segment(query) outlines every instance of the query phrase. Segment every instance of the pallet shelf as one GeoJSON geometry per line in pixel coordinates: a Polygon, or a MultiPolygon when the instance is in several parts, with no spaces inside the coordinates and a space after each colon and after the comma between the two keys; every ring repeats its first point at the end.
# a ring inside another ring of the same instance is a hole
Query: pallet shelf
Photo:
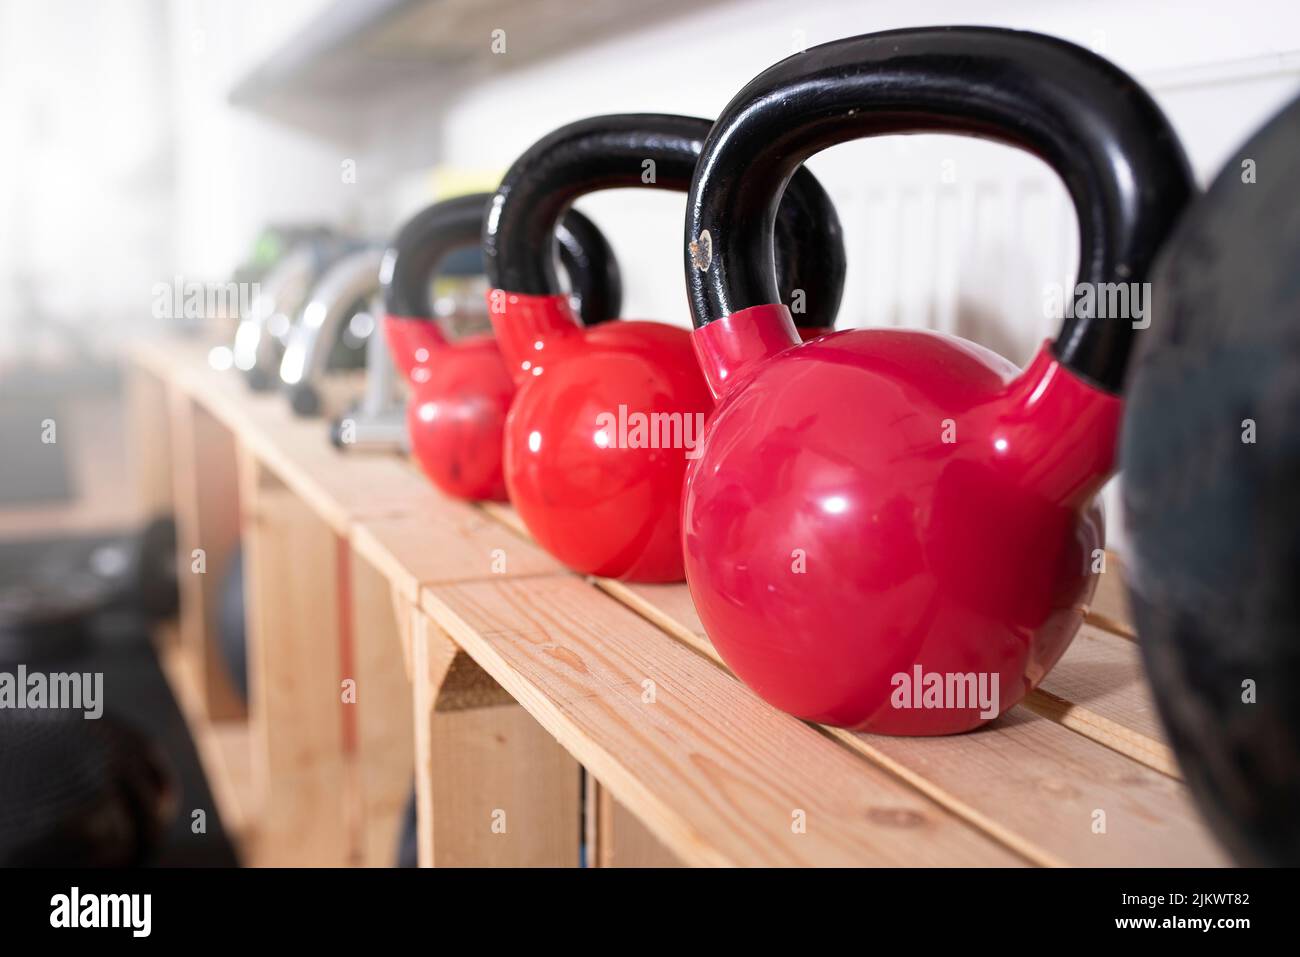
{"type": "MultiPolygon", "coordinates": [[[[132,353],[135,373],[160,384],[197,421],[219,422],[237,463],[240,534],[247,548],[251,695],[240,751],[218,714],[186,707],[207,763],[219,766],[232,749],[247,757],[248,787],[213,786],[223,810],[257,836],[253,863],[388,864],[412,775],[416,783],[422,865],[577,865],[584,841],[588,862],[598,866],[737,865],[1214,865],[1227,863],[1194,812],[1155,717],[1124,604],[1121,571],[1112,556],[1080,635],[1038,691],[989,728],[951,739],[890,738],[815,727],[770,708],[730,674],[708,641],[684,585],[645,586],[582,578],[567,571],[533,544],[508,505],[475,506],[443,498],[399,457],[344,455],[329,447],[322,423],[294,418],[280,397],[251,395],[236,376],[207,368],[201,347],[170,342],[140,344],[132,353]],[[351,680],[356,703],[340,701],[351,680]]],[[[213,636],[182,636],[178,646],[199,662],[213,636]]],[[[177,506],[213,512],[177,482],[177,506]]],[[[201,602],[202,588],[182,593],[201,602]]]]}

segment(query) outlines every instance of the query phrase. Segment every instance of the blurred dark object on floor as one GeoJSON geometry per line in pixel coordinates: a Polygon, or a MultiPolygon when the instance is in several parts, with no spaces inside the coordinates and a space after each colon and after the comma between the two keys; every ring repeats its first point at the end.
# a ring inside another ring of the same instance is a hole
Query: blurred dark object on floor
{"type": "Polygon", "coordinates": [[[162,835],[175,812],[176,794],[173,776],[157,746],[131,727],[110,717],[88,720],[78,710],[17,710],[0,708],[0,866],[126,867],[143,865],[155,855],[162,835]]]}
{"type": "MultiPolygon", "coordinates": [[[[170,790],[176,810],[164,832],[140,845],[149,863],[164,866],[233,866],[237,863],[184,721],[162,671],[149,635],[156,611],[170,604],[157,598],[175,588],[173,546],[165,518],[138,535],[21,542],[0,541],[0,672],[16,677],[20,664],[27,674],[102,674],[103,719],[85,720],[80,711],[0,711],[0,794],[0,860],[44,864],[72,863],[68,857],[78,845],[71,839],[42,844],[10,829],[31,829],[32,816],[48,803],[50,822],[75,793],[68,789],[78,782],[143,815],[148,805],[122,804],[128,795],[150,793],[143,767],[171,767],[170,790]],[[77,727],[38,734],[24,723],[34,714],[70,719],[77,727]],[[38,791],[39,782],[22,781],[22,773],[51,777],[50,792],[38,791]],[[171,585],[138,582],[147,569],[171,585]],[[128,728],[123,731],[80,731],[81,725],[128,728]],[[136,784],[115,784],[123,774],[136,784]],[[31,859],[44,846],[49,856],[31,859]]],[[[88,858],[80,863],[131,863],[125,842],[100,858],[88,858]]],[[[114,827],[126,820],[113,811],[114,827]]],[[[148,828],[140,822],[139,837],[147,837],[148,828]]]]}
{"type": "Polygon", "coordinates": [[[0,542],[0,659],[21,660],[83,649],[87,622],[101,611],[136,613],[148,623],[175,616],[178,608],[175,525],[170,516],[160,516],[147,523],[138,533],[127,535],[103,535],[90,538],[69,538],[29,543],[0,542]]]}
{"type": "Polygon", "coordinates": [[[177,535],[174,519],[169,515],[155,517],[147,523],[134,540],[128,543],[130,563],[125,601],[137,603],[141,612],[149,621],[158,621],[175,617],[179,610],[177,535]]]}

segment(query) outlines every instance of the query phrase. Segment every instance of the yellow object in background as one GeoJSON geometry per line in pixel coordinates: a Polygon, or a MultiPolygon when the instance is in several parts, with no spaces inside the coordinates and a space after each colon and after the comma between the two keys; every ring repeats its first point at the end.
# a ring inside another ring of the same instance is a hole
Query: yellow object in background
{"type": "Polygon", "coordinates": [[[440,165],[433,168],[428,175],[431,198],[435,200],[447,199],[475,192],[492,192],[497,188],[504,173],[503,169],[491,169],[440,165]]]}
{"type": "MultiPolygon", "coordinates": [[[[487,333],[490,329],[485,312],[480,308],[486,287],[483,280],[477,277],[467,282],[466,276],[440,275],[433,280],[432,290],[434,296],[459,300],[458,320],[443,330],[454,338],[462,335],[487,333]]],[[[489,193],[496,190],[505,170],[449,165],[437,165],[425,174],[426,194],[430,202],[440,201],[478,192],[489,193]]]]}

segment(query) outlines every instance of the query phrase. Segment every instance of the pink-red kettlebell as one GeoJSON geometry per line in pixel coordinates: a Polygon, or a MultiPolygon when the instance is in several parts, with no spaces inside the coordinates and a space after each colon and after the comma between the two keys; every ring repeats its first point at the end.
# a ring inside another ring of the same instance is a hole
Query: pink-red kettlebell
{"type": "MultiPolygon", "coordinates": [[[[428,478],[446,494],[469,500],[505,500],[506,493],[501,464],[502,430],[515,387],[492,335],[474,335],[448,341],[435,323],[429,290],[431,281],[452,253],[479,247],[489,194],[473,194],[436,203],[422,210],[402,227],[385,256],[381,271],[385,302],[385,330],[394,362],[411,384],[406,416],[412,453],[428,478]]],[[[621,282],[616,260],[601,232],[582,214],[572,210],[555,225],[555,240],[583,322],[598,322],[618,312],[621,301],[621,282]]]]}
{"type": "Polygon", "coordinates": [[[892,734],[937,734],[967,731],[1008,710],[1041,681],[1072,639],[1096,582],[1091,569],[1104,540],[1093,498],[1114,467],[1124,368],[1136,334],[1133,315],[1102,317],[1086,309],[1085,290],[1146,281],[1152,259],[1194,190],[1186,158],[1166,118],[1134,80],[1090,51],[1056,39],[996,28],[899,30],[828,43],[782,61],[755,78],[731,101],[711,132],[691,187],[685,240],[696,353],[719,403],[686,480],[683,539],[689,588],[709,637],[729,666],[769,703],[808,720],[892,734]],[[1057,336],[1023,369],[970,341],[926,331],[844,331],[801,344],[773,282],[771,220],[784,183],[812,154],[851,138],[906,132],[962,132],[1017,146],[1041,157],[1061,176],[1075,204],[1080,230],[1079,302],[1057,336]]]}
{"type": "MultiPolygon", "coordinates": [[[[519,387],[505,427],[504,468],[510,499],[536,541],[571,568],[586,573],[643,582],[677,581],[683,577],[680,537],[681,490],[686,463],[696,447],[713,400],[693,356],[688,329],[655,322],[623,321],[582,329],[556,283],[549,240],[558,219],[579,196],[602,188],[631,187],[685,191],[710,124],[708,120],[671,115],[639,114],[596,117],[565,126],[534,144],[510,167],[494,199],[483,236],[490,311],[497,339],[519,387]]],[[[809,172],[795,174],[775,219],[775,254],[784,292],[806,308],[804,323],[824,333],[837,312],[845,268],[838,219],[824,191],[809,172]]]]}

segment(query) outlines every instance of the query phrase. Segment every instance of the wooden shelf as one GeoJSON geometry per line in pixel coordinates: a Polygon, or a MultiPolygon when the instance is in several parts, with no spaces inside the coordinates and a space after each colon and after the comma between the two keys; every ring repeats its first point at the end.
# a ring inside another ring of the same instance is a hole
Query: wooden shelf
{"type": "Polygon", "coordinates": [[[596,865],[786,865],[1177,866],[1227,863],[1195,814],[1156,719],[1125,610],[1119,565],[1110,559],[1086,625],[1038,691],[990,727],[959,737],[914,739],[857,734],[807,724],[770,708],[730,674],[709,642],[684,585],[644,586],[574,576],[534,545],[508,505],[476,506],[443,498],[404,459],[344,454],[329,446],[323,424],[294,419],[279,396],[251,395],[237,377],[207,369],[201,348],[169,342],[139,345],[133,361],[230,431],[238,448],[243,535],[253,550],[250,629],[254,691],[245,738],[208,729],[204,757],[230,783],[213,786],[257,836],[260,861],[387,864],[412,773],[417,784],[421,862],[439,865],[575,865],[581,838],[579,767],[587,771],[587,855],[596,865]],[[339,703],[340,678],[355,682],[356,704],[339,703]]]}

